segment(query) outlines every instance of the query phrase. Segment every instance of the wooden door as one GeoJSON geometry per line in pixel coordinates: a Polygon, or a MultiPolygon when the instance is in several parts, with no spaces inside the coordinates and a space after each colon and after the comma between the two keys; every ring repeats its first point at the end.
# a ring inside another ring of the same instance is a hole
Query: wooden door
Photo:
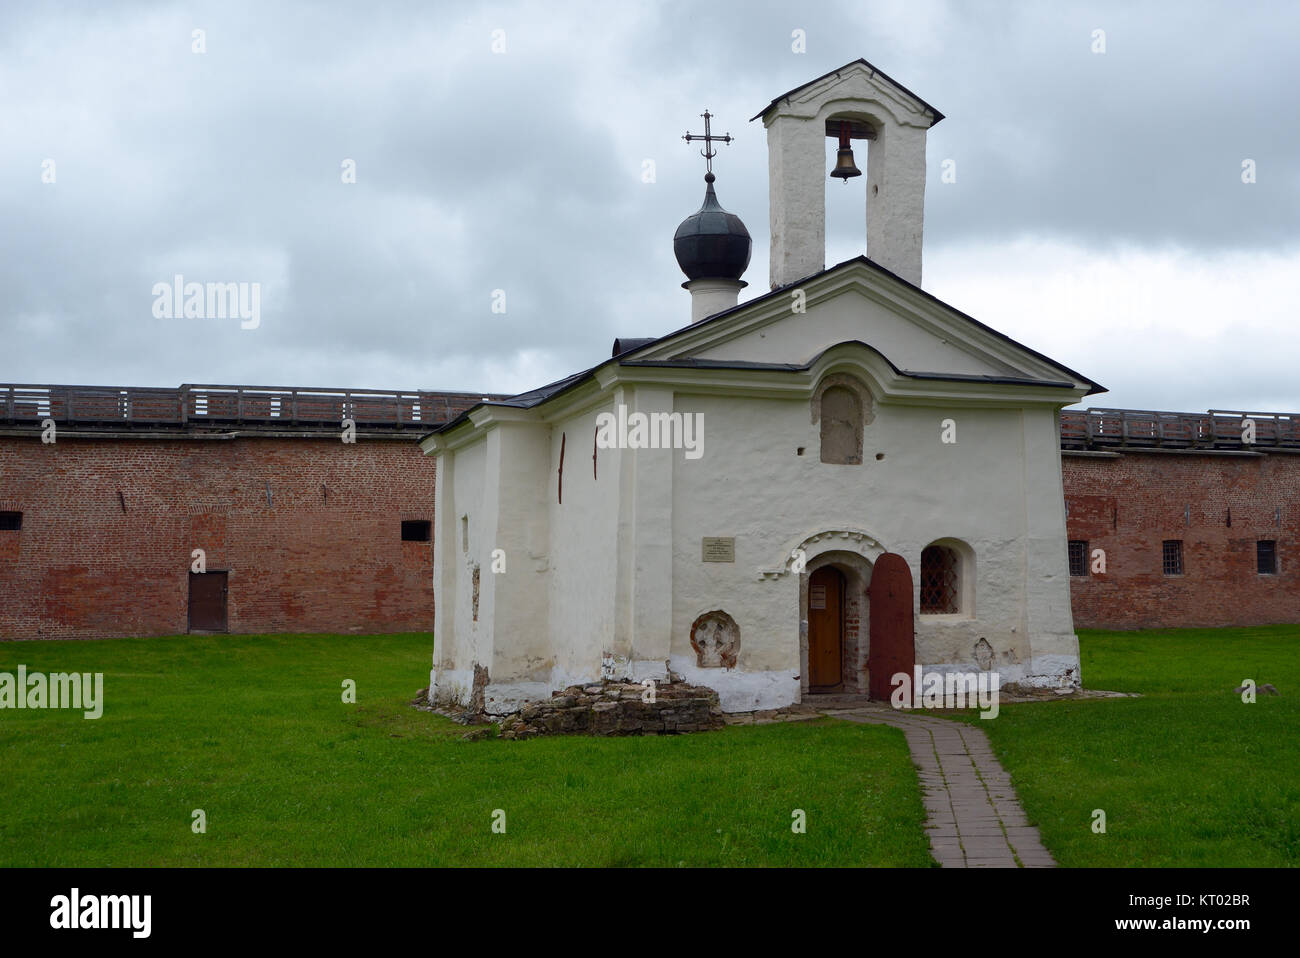
{"type": "Polygon", "coordinates": [[[212,631],[223,632],[227,630],[227,572],[189,573],[189,631],[212,631]]]}
{"type": "Polygon", "coordinates": [[[897,672],[912,675],[915,662],[912,576],[905,560],[897,554],[885,553],[874,564],[868,593],[870,601],[869,649],[868,660],[870,698],[887,701],[893,688],[890,680],[897,672]]]}
{"type": "Polygon", "coordinates": [[[827,688],[840,685],[842,681],[842,654],[844,577],[837,569],[824,567],[813,572],[809,579],[808,647],[809,688],[827,688]]]}

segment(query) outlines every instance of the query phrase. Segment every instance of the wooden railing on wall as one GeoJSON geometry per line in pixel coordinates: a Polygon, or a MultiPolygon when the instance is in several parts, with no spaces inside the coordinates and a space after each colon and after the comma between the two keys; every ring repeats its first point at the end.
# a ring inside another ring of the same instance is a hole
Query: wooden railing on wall
{"type": "MultiPolygon", "coordinates": [[[[348,418],[360,427],[431,428],[451,420],[484,398],[478,394],[423,391],[399,391],[185,384],[177,388],[136,388],[68,385],[0,384],[0,414],[8,424],[38,424],[46,419],[69,425],[182,426],[192,424],[335,427],[348,418]]],[[[1203,414],[1122,409],[1094,408],[1061,411],[1061,445],[1067,449],[1145,448],[1265,449],[1300,448],[1300,414],[1213,410],[1203,414]],[[1243,442],[1247,420],[1254,424],[1254,445],[1243,442]]]]}
{"type": "Polygon", "coordinates": [[[1061,442],[1063,448],[1128,448],[1239,449],[1300,448],[1300,414],[1213,410],[1203,414],[1116,409],[1090,409],[1084,410],[1063,410],[1061,414],[1061,442]],[[1244,441],[1252,424],[1254,435],[1254,444],[1244,441]]]}
{"type": "Polygon", "coordinates": [[[59,424],[108,425],[182,425],[203,423],[233,424],[337,426],[345,419],[351,419],[359,426],[432,427],[448,421],[484,398],[476,394],[416,391],[409,392],[357,389],[315,389],[222,385],[184,385],[178,388],[126,388],[93,386],[10,384],[0,386],[0,410],[6,422],[26,424],[51,419],[59,424]]]}

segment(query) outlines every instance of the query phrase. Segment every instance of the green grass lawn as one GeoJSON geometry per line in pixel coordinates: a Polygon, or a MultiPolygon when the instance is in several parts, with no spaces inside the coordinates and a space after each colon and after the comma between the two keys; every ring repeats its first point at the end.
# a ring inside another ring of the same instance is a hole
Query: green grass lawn
{"type": "Polygon", "coordinates": [[[919,791],[902,734],[894,729],[829,721],[733,727],[714,733],[658,738],[546,738],[521,742],[459,740],[464,728],[406,704],[426,681],[432,638],[426,635],[382,636],[194,636],[90,642],[0,643],[0,671],[104,671],[104,714],[96,721],[70,711],[0,711],[0,866],[285,865],[342,866],[403,865],[822,865],[921,866],[930,864],[919,791]],[[356,681],[357,705],[341,702],[342,680],[356,681]],[[807,812],[807,834],[791,832],[793,809],[807,812]],[[208,816],[205,835],[191,830],[194,808],[208,816]],[[505,811],[506,834],[491,832],[495,809],[505,811]]]}
{"type": "Polygon", "coordinates": [[[1300,866],[1300,626],[1239,629],[1079,633],[1084,684],[1089,688],[1141,692],[1142,698],[1004,705],[997,720],[965,719],[985,729],[1031,820],[1039,826],[1045,844],[1062,866],[1300,866]],[[1248,678],[1277,686],[1280,697],[1260,695],[1254,704],[1245,704],[1232,690],[1248,678]],[[1106,812],[1106,834],[1092,832],[1094,809],[1106,812]]]}
{"type": "MultiPolygon", "coordinates": [[[[98,721],[70,711],[0,711],[0,865],[929,865],[918,787],[901,733],[886,727],[832,721],[732,727],[715,733],[659,738],[546,738],[522,742],[460,741],[464,728],[406,704],[427,678],[429,635],[394,636],[192,636],[158,639],[0,644],[0,671],[104,671],[106,705],[98,721]],[[342,680],[357,682],[358,704],[341,702],[342,680]],[[791,833],[792,810],[807,812],[807,834],[791,833]],[[193,809],[207,813],[207,833],[191,832],[193,809]],[[495,809],[505,811],[506,834],[491,832],[495,809]]],[[[985,729],[1049,849],[1063,866],[1295,866],[1300,853],[1300,626],[1253,629],[1079,634],[1087,686],[1142,693],[1142,698],[1004,705],[994,721],[961,716],[985,729]],[[1247,677],[1276,685],[1282,694],[1246,705],[1230,690],[1247,677]],[[1106,834],[1092,832],[1094,809],[1106,812],[1106,834]]]]}

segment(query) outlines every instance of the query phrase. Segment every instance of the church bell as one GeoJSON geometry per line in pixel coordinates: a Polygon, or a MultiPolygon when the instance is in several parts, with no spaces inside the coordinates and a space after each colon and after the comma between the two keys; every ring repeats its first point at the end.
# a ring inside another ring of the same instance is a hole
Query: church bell
{"type": "Polygon", "coordinates": [[[841,178],[845,182],[850,178],[862,175],[861,171],[856,167],[850,143],[850,125],[848,121],[841,121],[840,127],[839,144],[836,166],[830,173],[831,177],[841,178]]]}

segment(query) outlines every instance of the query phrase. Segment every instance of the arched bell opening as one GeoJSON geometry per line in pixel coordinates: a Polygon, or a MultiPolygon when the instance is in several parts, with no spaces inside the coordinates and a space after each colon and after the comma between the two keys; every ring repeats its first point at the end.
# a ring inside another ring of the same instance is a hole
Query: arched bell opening
{"type": "Polygon", "coordinates": [[[868,160],[869,144],[877,138],[877,126],[871,119],[861,113],[839,112],[825,119],[827,171],[826,194],[826,264],[830,265],[860,255],[866,247],[862,213],[868,201],[868,160]]]}

